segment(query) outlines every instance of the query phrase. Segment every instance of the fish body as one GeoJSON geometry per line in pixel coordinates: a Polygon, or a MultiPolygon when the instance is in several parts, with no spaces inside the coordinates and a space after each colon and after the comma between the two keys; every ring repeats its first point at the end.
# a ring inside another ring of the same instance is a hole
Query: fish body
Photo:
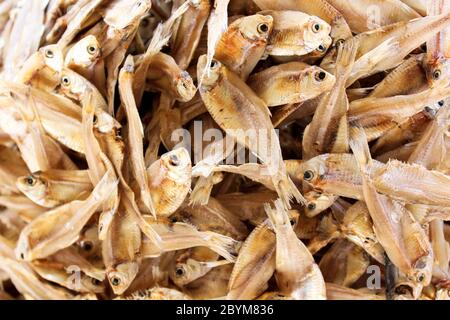
{"type": "Polygon", "coordinates": [[[273,28],[273,16],[258,14],[240,18],[231,23],[220,39],[215,52],[215,58],[221,62],[243,79],[247,79],[250,74],[254,69],[265,53],[269,38],[273,28]]]}
{"type": "Polygon", "coordinates": [[[186,149],[180,148],[164,155],[157,161],[147,168],[146,173],[149,184],[150,195],[155,206],[156,214],[160,216],[169,216],[175,212],[183,203],[191,188],[192,168],[190,157],[186,149]]]}
{"type": "Polygon", "coordinates": [[[331,31],[330,25],[318,17],[309,15],[299,11],[268,11],[261,11],[260,14],[269,15],[273,17],[273,29],[269,38],[266,50],[266,54],[274,56],[288,56],[292,55],[299,56],[305,55],[312,52],[322,45],[326,47],[330,46],[332,42],[330,35],[331,31]]]}
{"type": "Polygon", "coordinates": [[[249,85],[259,97],[263,99],[266,104],[271,107],[294,103],[300,103],[314,98],[325,92],[330,91],[335,82],[335,77],[331,74],[318,67],[309,65],[299,62],[293,62],[272,67],[251,76],[248,81],[249,85]]]}
{"type": "Polygon", "coordinates": [[[35,203],[44,207],[51,208],[85,197],[91,192],[93,188],[87,171],[74,171],[52,170],[45,172],[40,172],[19,178],[17,182],[18,188],[30,199],[35,202],[35,203]]]}

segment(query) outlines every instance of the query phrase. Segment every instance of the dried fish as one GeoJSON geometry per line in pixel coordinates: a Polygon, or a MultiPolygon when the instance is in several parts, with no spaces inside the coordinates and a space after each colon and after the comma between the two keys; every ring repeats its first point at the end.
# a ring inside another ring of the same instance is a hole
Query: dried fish
{"type": "Polygon", "coordinates": [[[450,129],[450,0],[73,0],[2,0],[0,8],[0,299],[99,300],[189,300],[228,299],[291,300],[314,299],[345,300],[449,300],[450,276],[450,129]]]}

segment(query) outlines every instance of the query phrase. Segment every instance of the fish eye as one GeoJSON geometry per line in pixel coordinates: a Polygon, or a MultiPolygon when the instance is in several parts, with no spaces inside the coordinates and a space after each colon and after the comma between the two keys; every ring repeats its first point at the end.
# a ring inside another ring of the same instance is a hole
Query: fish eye
{"type": "Polygon", "coordinates": [[[212,60],[211,63],[210,67],[212,71],[213,70],[214,70],[218,68],[219,66],[219,62],[216,60],[212,60]]]}
{"type": "Polygon", "coordinates": [[[148,18],[144,18],[141,22],[141,26],[144,28],[147,28],[149,26],[150,22],[148,18]]]}
{"type": "Polygon", "coordinates": [[[30,186],[34,186],[35,185],[37,181],[36,180],[33,176],[29,176],[25,178],[25,180],[26,184],[30,186]]]}
{"type": "Polygon", "coordinates": [[[312,27],[312,31],[315,33],[318,33],[321,29],[321,25],[318,23],[314,23],[312,27]]]}
{"type": "Polygon", "coordinates": [[[71,82],[69,77],[65,76],[63,76],[61,81],[64,86],[69,86],[71,82]]]}
{"type": "Polygon", "coordinates": [[[180,277],[184,275],[185,272],[183,268],[179,267],[177,268],[176,268],[175,272],[176,276],[180,277]]]}
{"type": "Polygon", "coordinates": [[[290,221],[291,226],[294,226],[296,222],[295,219],[291,218],[290,221]]]}
{"type": "Polygon", "coordinates": [[[322,53],[326,52],[327,50],[326,45],[325,47],[322,43],[318,48],[317,50],[322,53]]]}
{"type": "Polygon", "coordinates": [[[316,81],[320,82],[324,81],[326,77],[326,73],[323,71],[319,71],[321,72],[317,72],[315,75],[315,77],[316,81]]]}
{"type": "Polygon", "coordinates": [[[54,52],[52,50],[48,49],[45,51],[45,55],[47,58],[51,58],[50,59],[54,57],[54,52]]]}
{"type": "Polygon", "coordinates": [[[91,280],[92,285],[97,286],[99,286],[101,283],[102,282],[97,279],[93,278],[91,280]]]}
{"type": "Polygon", "coordinates": [[[257,26],[257,28],[258,32],[264,34],[262,33],[267,33],[269,31],[269,27],[266,23],[262,23],[257,26]]]}
{"type": "Polygon", "coordinates": [[[311,211],[316,209],[316,204],[314,203],[309,203],[307,206],[308,210],[310,210],[311,211]]]}
{"type": "Polygon", "coordinates": [[[443,107],[445,103],[445,102],[446,101],[442,100],[438,102],[439,107],[443,107]]]}
{"type": "Polygon", "coordinates": [[[92,45],[88,46],[87,49],[88,53],[92,55],[96,53],[97,51],[97,47],[92,45]]]}
{"type": "Polygon", "coordinates": [[[20,256],[20,257],[23,261],[25,258],[24,253],[21,253],[20,256]]]}
{"type": "Polygon", "coordinates": [[[343,39],[338,39],[336,42],[336,46],[338,47],[343,45],[345,42],[345,40],[343,39]]]}
{"type": "Polygon", "coordinates": [[[86,241],[82,243],[82,249],[87,252],[89,252],[93,249],[93,245],[92,242],[88,241],[86,241]]]}
{"type": "Polygon", "coordinates": [[[98,118],[94,113],[93,119],[93,123],[94,125],[98,123],[98,118]]]}
{"type": "Polygon", "coordinates": [[[419,282],[423,282],[425,278],[425,275],[422,273],[421,272],[418,276],[417,281],[419,282]]]}
{"type": "Polygon", "coordinates": [[[310,170],[308,170],[304,172],[304,176],[303,177],[305,181],[311,181],[314,177],[314,173],[310,170]]]}
{"type": "Polygon", "coordinates": [[[441,71],[439,70],[435,70],[437,71],[434,71],[432,76],[434,80],[439,80],[441,76],[441,71]]]}
{"type": "Polygon", "coordinates": [[[175,155],[171,155],[169,159],[169,164],[172,166],[176,167],[180,165],[180,161],[178,157],[175,155]]]}
{"type": "Polygon", "coordinates": [[[121,282],[120,278],[116,277],[113,277],[111,280],[111,284],[114,286],[119,286],[121,282]]]}
{"type": "Polygon", "coordinates": [[[189,88],[188,84],[184,81],[181,81],[179,85],[181,85],[182,89],[186,90],[190,89],[189,88]]]}

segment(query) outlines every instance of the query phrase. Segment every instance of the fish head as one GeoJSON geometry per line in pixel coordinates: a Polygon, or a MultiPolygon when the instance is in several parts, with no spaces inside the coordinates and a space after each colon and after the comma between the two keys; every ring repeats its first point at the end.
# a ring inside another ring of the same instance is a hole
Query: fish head
{"type": "Polygon", "coordinates": [[[61,49],[58,45],[54,44],[56,45],[50,45],[43,47],[38,51],[42,54],[43,54],[44,60],[44,62],[48,67],[57,72],[61,72],[63,68],[64,64],[64,57],[63,53],[61,49]]]}
{"type": "Polygon", "coordinates": [[[64,95],[69,98],[80,102],[82,95],[86,92],[87,84],[87,80],[70,69],[64,68],[61,73],[60,84],[57,89],[59,93],[64,95]]]}
{"type": "Polygon", "coordinates": [[[315,191],[311,191],[304,195],[307,202],[305,209],[305,214],[308,218],[312,218],[316,216],[331,206],[335,199],[335,197],[315,191]]]}
{"type": "Polygon", "coordinates": [[[170,179],[179,183],[184,183],[191,179],[192,168],[192,164],[189,152],[184,148],[178,148],[174,150],[161,156],[161,163],[164,168],[166,168],[170,179]]]}
{"type": "Polygon", "coordinates": [[[48,193],[48,184],[45,178],[39,176],[36,172],[35,174],[31,174],[27,176],[21,177],[18,178],[16,184],[17,188],[29,198],[29,199],[38,204],[43,204],[48,193]]]}
{"type": "Polygon", "coordinates": [[[101,55],[101,47],[99,42],[94,35],[88,35],[76,43],[70,50],[67,55],[69,57],[73,60],[70,62],[72,62],[79,66],[88,67],[92,65],[101,55]]]}
{"type": "Polygon", "coordinates": [[[309,59],[308,61],[312,60],[314,61],[317,59],[324,57],[329,51],[332,45],[332,39],[327,37],[324,41],[323,43],[319,44],[319,46],[313,51],[307,55],[306,54],[305,58],[309,59]]]}
{"type": "Polygon", "coordinates": [[[447,102],[445,100],[441,100],[424,108],[424,111],[426,114],[430,119],[434,119],[441,108],[444,107],[447,102]]]}
{"type": "Polygon", "coordinates": [[[215,59],[212,60],[209,66],[207,66],[208,60],[207,54],[199,57],[197,67],[198,79],[202,79],[201,82],[201,89],[206,90],[211,87],[212,87],[220,80],[221,76],[225,69],[225,66],[219,61],[215,59]]]}
{"type": "Polygon", "coordinates": [[[201,267],[197,260],[189,259],[185,262],[181,263],[176,263],[170,272],[169,275],[173,282],[179,287],[183,287],[191,282],[195,279],[195,275],[200,273],[201,271],[200,269],[201,267]]]}
{"type": "Polygon", "coordinates": [[[120,295],[124,293],[128,288],[137,275],[139,268],[138,262],[129,262],[127,263],[123,263],[118,265],[111,270],[107,272],[107,277],[110,284],[113,290],[116,295],[120,295]]]}
{"type": "Polygon", "coordinates": [[[304,90],[309,92],[311,91],[319,93],[323,92],[330,91],[334,85],[336,81],[336,77],[332,74],[326,71],[319,67],[315,66],[310,66],[307,71],[307,80],[303,83],[305,86],[304,90]]]}
{"type": "Polygon", "coordinates": [[[450,75],[450,59],[438,59],[435,61],[425,66],[428,82],[431,87],[440,86],[446,86],[450,85],[449,75],[450,75]]]}
{"type": "Polygon", "coordinates": [[[313,186],[319,185],[323,175],[326,173],[326,161],[321,157],[319,156],[301,164],[301,168],[300,172],[301,176],[299,178],[313,186]]]}
{"type": "Polygon", "coordinates": [[[196,88],[192,79],[189,73],[185,71],[183,71],[178,77],[174,79],[178,93],[179,94],[181,98],[181,102],[187,102],[193,99],[196,93],[196,88]]]}
{"type": "Polygon", "coordinates": [[[81,284],[85,290],[91,293],[103,293],[105,290],[105,286],[103,282],[97,279],[88,276],[84,274],[83,273],[80,280],[81,284]]]}
{"type": "Polygon", "coordinates": [[[332,42],[332,38],[330,36],[331,30],[331,26],[323,20],[315,16],[311,16],[309,20],[303,33],[304,35],[304,41],[305,45],[308,49],[309,52],[313,52],[315,50],[321,45],[325,45],[329,48],[332,42]]]}
{"type": "Polygon", "coordinates": [[[412,271],[407,274],[400,273],[396,279],[395,285],[392,293],[395,299],[399,300],[402,299],[406,299],[411,300],[419,298],[422,292],[423,288],[427,286],[431,283],[433,266],[433,254],[429,254],[424,256],[419,259],[414,263],[412,271]]]}
{"type": "Polygon", "coordinates": [[[266,43],[273,29],[274,21],[273,17],[269,15],[263,15],[258,14],[250,16],[244,17],[237,20],[233,23],[237,28],[243,37],[252,42],[261,42],[266,43]]]}
{"type": "Polygon", "coordinates": [[[429,254],[424,256],[416,261],[414,265],[414,271],[411,277],[412,289],[413,295],[416,299],[421,295],[422,289],[430,284],[432,279],[432,273],[434,261],[432,252],[429,254]]]}
{"type": "Polygon", "coordinates": [[[81,254],[86,257],[101,256],[101,242],[98,236],[98,225],[93,225],[95,226],[90,227],[84,231],[81,235],[79,241],[78,239],[77,245],[81,254]]]}

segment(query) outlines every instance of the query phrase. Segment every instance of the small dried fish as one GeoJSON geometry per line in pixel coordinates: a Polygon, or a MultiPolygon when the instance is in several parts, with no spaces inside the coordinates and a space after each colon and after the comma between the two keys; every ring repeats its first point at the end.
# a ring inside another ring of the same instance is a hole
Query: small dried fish
{"type": "MultiPolygon", "coordinates": [[[[204,79],[200,91],[203,100],[211,115],[222,128],[241,143],[253,150],[270,169],[275,188],[287,207],[290,199],[295,197],[296,201],[303,201],[303,197],[287,175],[284,164],[281,160],[281,150],[275,152],[270,156],[261,154],[258,150],[258,139],[262,139],[266,146],[272,149],[279,147],[279,143],[270,120],[267,107],[240,78],[230,71],[218,61],[213,60],[213,67],[209,76],[204,79]],[[245,131],[251,129],[257,136],[249,137],[250,141],[246,141],[246,137],[243,134],[237,135],[236,129],[245,131]],[[247,112],[242,112],[242,105],[246,105],[247,112]],[[236,95],[236,99],[232,98],[236,95]]],[[[206,60],[206,56],[202,56],[199,60],[198,70],[203,70],[206,60]]]]}
{"type": "Polygon", "coordinates": [[[267,106],[271,107],[294,103],[300,103],[314,98],[331,89],[335,81],[335,77],[327,72],[318,67],[309,65],[299,62],[293,62],[266,69],[251,76],[248,81],[249,85],[259,97],[263,99],[267,106]]]}
{"type": "Polygon", "coordinates": [[[273,28],[273,20],[272,16],[268,15],[257,14],[240,18],[231,23],[226,31],[222,36],[217,45],[214,57],[243,79],[247,79],[258,63],[264,56],[271,32],[273,28]]]}
{"type": "Polygon", "coordinates": [[[0,0],[0,299],[97,300],[195,300],[228,299],[291,300],[314,299],[345,300],[450,300],[450,188],[450,0],[72,0],[0,0]]]}
{"type": "Polygon", "coordinates": [[[18,178],[17,183],[17,188],[31,200],[39,205],[48,208],[52,208],[76,200],[80,200],[89,195],[93,188],[89,175],[87,171],[73,171],[52,170],[44,172],[38,172],[18,178]]]}
{"type": "Polygon", "coordinates": [[[275,274],[278,285],[282,291],[287,293],[296,299],[303,300],[307,300],[311,299],[316,300],[326,299],[326,292],[325,283],[319,268],[315,262],[311,254],[303,243],[298,239],[293,230],[287,213],[285,210],[281,201],[278,199],[275,203],[275,209],[271,208],[270,205],[266,205],[265,209],[270,219],[276,234],[276,263],[275,274]]]}
{"type": "Polygon", "coordinates": [[[299,11],[263,11],[259,13],[273,17],[273,29],[269,38],[266,50],[266,55],[279,56],[289,56],[291,55],[300,56],[308,54],[320,47],[318,46],[330,47],[332,40],[330,36],[331,28],[327,23],[320,18],[303,13],[299,11]]]}

